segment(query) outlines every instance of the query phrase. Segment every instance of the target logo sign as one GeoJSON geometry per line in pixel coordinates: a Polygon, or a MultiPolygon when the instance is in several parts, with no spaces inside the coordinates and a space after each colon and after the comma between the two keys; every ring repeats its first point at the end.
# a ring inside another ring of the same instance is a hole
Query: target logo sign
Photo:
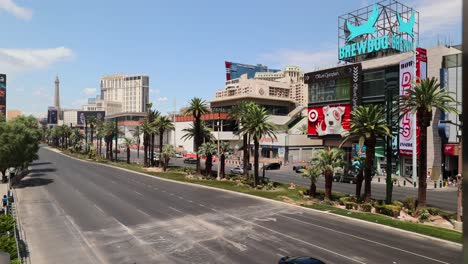
{"type": "Polygon", "coordinates": [[[312,109],[309,113],[309,120],[310,122],[314,122],[317,121],[318,117],[318,113],[316,109],[312,109]]]}

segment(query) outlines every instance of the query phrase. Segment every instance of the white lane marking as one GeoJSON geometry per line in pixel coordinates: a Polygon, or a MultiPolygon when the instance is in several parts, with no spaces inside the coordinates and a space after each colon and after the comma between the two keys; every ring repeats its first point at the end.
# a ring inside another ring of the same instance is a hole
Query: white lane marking
{"type": "Polygon", "coordinates": [[[177,212],[182,213],[183,213],[183,212],[173,207],[168,206],[170,207],[169,208],[177,212]]]}
{"type": "Polygon", "coordinates": [[[278,253],[276,253],[276,255],[282,258],[283,256],[284,258],[284,256],[278,253]]]}
{"type": "Polygon", "coordinates": [[[180,196],[177,196],[179,199],[184,200],[184,198],[180,196]]]}
{"type": "Polygon", "coordinates": [[[111,183],[116,184],[117,184],[115,181],[111,180],[111,183]]]}
{"type": "Polygon", "coordinates": [[[94,207],[100,211],[100,212],[104,214],[105,213],[100,207],[95,204],[94,203],[94,207]]]}
{"type": "Polygon", "coordinates": [[[188,200],[189,203],[193,203],[193,201],[192,200],[188,200]]]}
{"type": "Polygon", "coordinates": [[[149,214],[145,212],[140,209],[137,209],[139,212],[147,216],[148,217],[152,218],[149,214]]]}
{"type": "Polygon", "coordinates": [[[286,252],[286,250],[282,248],[278,248],[278,250],[286,253],[287,256],[289,254],[287,250],[286,252]]]}
{"type": "Polygon", "coordinates": [[[197,204],[202,207],[206,207],[206,206],[202,204],[197,204]]]}
{"type": "Polygon", "coordinates": [[[266,227],[262,226],[250,221],[237,217],[233,215],[216,210],[214,210],[221,214],[223,214],[230,217],[240,221],[245,222],[252,225],[266,230],[273,233],[277,234],[295,241],[297,241],[307,245],[311,246],[338,256],[352,261],[358,263],[365,264],[365,262],[343,255],[339,253],[322,247],[311,243],[280,232],[266,227]]]}
{"type": "Polygon", "coordinates": [[[139,191],[134,191],[135,193],[141,196],[145,196],[144,195],[138,192],[139,191]]]}
{"type": "Polygon", "coordinates": [[[446,262],[429,257],[422,255],[409,251],[399,248],[395,247],[375,241],[364,238],[354,235],[343,232],[329,228],[314,224],[310,223],[291,217],[279,214],[278,215],[278,216],[290,219],[304,224],[309,225],[330,231],[358,239],[371,243],[379,245],[385,247],[393,249],[399,251],[404,252],[408,254],[413,255],[433,261],[446,264],[450,263],[446,262]]]}

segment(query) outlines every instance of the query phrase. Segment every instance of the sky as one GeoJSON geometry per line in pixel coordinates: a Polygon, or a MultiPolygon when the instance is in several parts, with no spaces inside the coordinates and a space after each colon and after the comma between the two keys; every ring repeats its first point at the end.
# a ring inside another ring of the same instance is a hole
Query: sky
{"type": "MultiPolygon", "coordinates": [[[[374,3],[369,0],[334,0],[320,1],[298,0],[291,2],[269,0],[254,0],[219,1],[211,0],[187,1],[135,0],[131,1],[113,0],[84,0],[76,1],[40,0],[0,0],[0,23],[2,27],[2,41],[0,45],[0,73],[7,73],[7,109],[21,109],[24,113],[39,116],[47,111],[48,106],[53,105],[54,86],[55,76],[60,76],[61,108],[81,108],[82,104],[99,93],[99,80],[104,75],[121,73],[128,74],[145,74],[150,76],[150,100],[157,109],[164,113],[186,105],[191,98],[198,97],[209,100],[214,98],[216,90],[224,89],[225,75],[224,60],[249,64],[264,64],[274,69],[292,65],[300,66],[306,72],[320,66],[337,64],[337,16],[374,3]]],[[[455,45],[461,43],[461,10],[462,0],[400,0],[406,5],[415,7],[420,13],[420,46],[429,47],[437,44],[437,39],[455,45]]]]}

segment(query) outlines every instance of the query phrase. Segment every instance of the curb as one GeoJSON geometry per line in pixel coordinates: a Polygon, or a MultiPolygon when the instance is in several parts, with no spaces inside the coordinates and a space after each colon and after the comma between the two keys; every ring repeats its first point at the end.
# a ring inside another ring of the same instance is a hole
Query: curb
{"type": "MultiPolygon", "coordinates": [[[[118,169],[132,173],[135,173],[143,176],[155,178],[165,181],[181,184],[204,188],[221,191],[252,198],[258,199],[272,203],[274,203],[300,208],[304,210],[308,210],[317,213],[325,214],[330,216],[339,217],[344,219],[351,220],[364,224],[371,225],[404,233],[416,236],[438,242],[449,244],[453,246],[460,247],[464,244],[433,237],[426,235],[405,230],[393,227],[359,219],[348,217],[341,215],[302,206],[262,197],[229,190],[194,183],[184,182],[179,181],[148,174],[127,169],[107,164],[101,163],[96,162],[88,160],[84,160],[70,156],[59,151],[54,151],[57,153],[64,156],[83,162],[91,163],[112,168],[118,169]]],[[[50,147],[46,149],[51,150],[50,147]]]]}

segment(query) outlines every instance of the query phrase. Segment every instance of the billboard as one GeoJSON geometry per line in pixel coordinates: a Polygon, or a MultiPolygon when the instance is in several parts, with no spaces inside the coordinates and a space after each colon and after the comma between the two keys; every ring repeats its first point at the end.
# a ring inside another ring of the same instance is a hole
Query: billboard
{"type": "Polygon", "coordinates": [[[50,124],[57,124],[58,122],[58,110],[54,107],[50,107],[48,108],[47,123],[50,124]]]}
{"type": "MultiPolygon", "coordinates": [[[[400,62],[400,95],[407,95],[409,90],[411,90],[413,81],[417,83],[422,79],[427,79],[427,51],[422,48],[417,48],[416,57],[416,80],[413,79],[414,69],[415,65],[412,57],[404,60],[400,62]]],[[[406,113],[404,117],[400,120],[399,151],[400,156],[412,156],[413,146],[413,136],[417,136],[417,152],[418,154],[420,149],[419,144],[419,127],[416,128],[416,135],[413,135],[414,133],[412,126],[413,126],[413,120],[417,117],[411,113],[406,113]]]]}
{"type": "Polygon", "coordinates": [[[2,113],[6,118],[6,75],[4,74],[0,74],[0,113],[2,113]]]}
{"type": "Polygon", "coordinates": [[[106,111],[77,111],[77,124],[80,125],[85,125],[86,121],[89,117],[93,117],[97,119],[97,121],[99,121],[104,122],[105,112],[106,111]]]}
{"type": "Polygon", "coordinates": [[[412,51],[414,47],[419,41],[419,13],[412,8],[393,0],[384,0],[350,12],[338,17],[338,56],[339,60],[351,62],[356,62],[374,58],[412,51]]]}
{"type": "Polygon", "coordinates": [[[350,127],[351,113],[351,107],[349,104],[341,105],[337,105],[317,106],[308,108],[308,136],[318,136],[339,135],[343,137],[348,135],[350,127]]]}

